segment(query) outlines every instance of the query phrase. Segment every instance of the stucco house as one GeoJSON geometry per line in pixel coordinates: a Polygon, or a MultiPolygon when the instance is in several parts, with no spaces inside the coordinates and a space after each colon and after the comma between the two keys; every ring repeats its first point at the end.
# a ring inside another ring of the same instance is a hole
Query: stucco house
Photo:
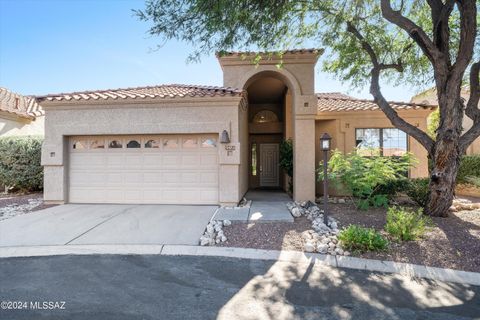
{"type": "MultiPolygon", "coordinates": [[[[286,178],[279,167],[279,143],[285,139],[292,139],[294,144],[294,158],[293,197],[297,200],[314,200],[316,193],[322,192],[314,174],[320,159],[319,136],[326,131],[333,137],[332,146],[346,153],[357,147],[380,146],[386,156],[412,151],[421,162],[409,174],[413,177],[427,176],[427,155],[425,150],[414,140],[395,128],[372,101],[357,99],[338,93],[316,94],[314,90],[315,75],[314,68],[321,51],[313,49],[287,51],[283,56],[283,67],[278,69],[279,58],[264,59],[255,67],[248,58],[249,53],[233,52],[219,55],[218,60],[223,70],[223,87],[173,85],[81,92],[43,96],[36,99],[45,108],[45,139],[42,156],[45,175],[44,199],[50,202],[99,203],[217,204],[236,205],[248,190],[254,188],[287,188],[286,178]]],[[[428,114],[435,108],[428,105],[409,103],[392,103],[398,113],[411,123],[425,130],[428,114]]]]}
{"type": "Polygon", "coordinates": [[[15,136],[44,135],[44,112],[43,110],[36,101],[34,97],[20,95],[0,86],[0,137],[15,136]]]}
{"type": "MultiPolygon", "coordinates": [[[[418,103],[434,105],[438,105],[438,101],[436,88],[431,88],[418,94],[411,98],[411,103],[418,103]]],[[[467,155],[480,154],[480,138],[478,138],[467,148],[466,153],[467,155]]],[[[466,116],[464,116],[462,125],[464,132],[470,129],[473,124],[473,120],[466,116]]],[[[470,95],[470,91],[469,86],[463,86],[461,90],[461,97],[467,101],[468,101],[470,95]]],[[[479,105],[480,108],[480,102],[479,105]]]]}

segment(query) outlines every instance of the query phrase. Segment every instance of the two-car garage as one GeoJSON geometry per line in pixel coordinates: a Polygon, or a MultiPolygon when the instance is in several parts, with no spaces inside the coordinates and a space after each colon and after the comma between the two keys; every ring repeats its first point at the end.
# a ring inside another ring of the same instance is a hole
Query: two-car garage
{"type": "Polygon", "coordinates": [[[218,204],[218,150],[217,146],[218,134],[196,134],[194,135],[156,135],[92,136],[74,136],[69,138],[68,203],[91,203],[174,204],[218,204]]]}

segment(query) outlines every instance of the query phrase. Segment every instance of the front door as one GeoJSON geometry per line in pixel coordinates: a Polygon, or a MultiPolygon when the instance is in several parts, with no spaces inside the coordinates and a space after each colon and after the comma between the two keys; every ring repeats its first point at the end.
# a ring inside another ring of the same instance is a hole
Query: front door
{"type": "Polygon", "coordinates": [[[260,169],[259,167],[260,175],[260,187],[279,187],[279,144],[269,144],[260,144],[260,169]]]}

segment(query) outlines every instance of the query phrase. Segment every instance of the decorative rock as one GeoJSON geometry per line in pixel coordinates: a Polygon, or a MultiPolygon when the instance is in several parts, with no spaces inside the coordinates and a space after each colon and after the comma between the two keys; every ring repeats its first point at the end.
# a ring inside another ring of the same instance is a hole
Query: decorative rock
{"type": "Polygon", "coordinates": [[[230,220],[223,220],[223,226],[230,226],[232,223],[230,220]]]}
{"type": "Polygon", "coordinates": [[[328,248],[329,248],[327,244],[321,243],[317,245],[317,252],[322,253],[324,254],[328,252],[328,248]]]}
{"type": "Polygon", "coordinates": [[[298,207],[294,207],[291,211],[291,213],[293,217],[297,217],[297,218],[301,216],[302,214],[302,213],[298,207]]]}
{"type": "Polygon", "coordinates": [[[202,246],[206,246],[210,244],[210,238],[208,238],[204,236],[203,235],[200,239],[200,245],[202,246]]]}
{"type": "Polygon", "coordinates": [[[338,226],[336,222],[331,222],[329,225],[331,229],[338,229],[338,226]]]}
{"type": "Polygon", "coordinates": [[[331,243],[328,243],[329,248],[333,250],[334,248],[335,250],[335,244],[333,242],[329,242],[331,243]]]}
{"type": "Polygon", "coordinates": [[[220,240],[222,241],[220,242],[223,242],[227,241],[227,237],[223,235],[222,235],[220,240]]]}
{"type": "Polygon", "coordinates": [[[335,251],[338,255],[343,255],[344,253],[344,251],[340,248],[336,248],[335,251]]]}
{"type": "Polygon", "coordinates": [[[348,251],[344,251],[344,255],[346,256],[349,256],[350,254],[350,252],[348,251]]]}
{"type": "Polygon", "coordinates": [[[345,204],[346,202],[346,200],[342,198],[339,198],[338,201],[339,204],[345,204]]]}
{"type": "Polygon", "coordinates": [[[306,252],[314,252],[315,250],[314,244],[312,242],[308,241],[305,244],[304,248],[306,252]]]}
{"type": "Polygon", "coordinates": [[[213,225],[212,224],[208,224],[206,228],[206,232],[209,234],[213,234],[215,230],[214,229],[213,225]]]}

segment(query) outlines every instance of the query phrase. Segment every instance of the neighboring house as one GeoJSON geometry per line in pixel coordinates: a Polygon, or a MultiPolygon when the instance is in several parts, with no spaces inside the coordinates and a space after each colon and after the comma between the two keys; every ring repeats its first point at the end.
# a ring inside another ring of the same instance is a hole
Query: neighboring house
{"type": "MultiPolygon", "coordinates": [[[[421,103],[425,104],[438,105],[438,101],[436,88],[432,88],[418,94],[411,99],[411,103],[421,103]]],[[[470,155],[473,154],[480,154],[480,138],[478,138],[466,149],[466,154],[470,155]]],[[[469,117],[465,115],[463,119],[463,124],[462,124],[464,132],[471,128],[473,121],[469,117]]],[[[470,93],[469,86],[463,86],[461,92],[461,97],[468,101],[470,93]]],[[[480,108],[480,102],[479,105],[480,108]]]]}
{"type": "MultiPolygon", "coordinates": [[[[224,75],[224,87],[173,85],[94,91],[49,95],[38,98],[46,113],[46,129],[42,160],[45,171],[45,200],[52,202],[95,203],[150,203],[235,205],[250,188],[286,188],[286,180],[279,167],[279,142],[290,137],[294,142],[294,199],[299,200],[313,200],[321,190],[316,180],[316,170],[320,159],[319,136],[326,131],[333,137],[333,147],[345,152],[353,151],[355,147],[382,147],[384,155],[397,155],[407,151],[413,152],[420,162],[409,174],[413,177],[427,176],[427,153],[417,142],[392,126],[385,116],[372,101],[356,99],[342,94],[314,94],[315,68],[320,50],[291,50],[283,55],[283,68],[277,68],[278,59],[262,60],[258,66],[253,66],[249,59],[244,59],[245,53],[233,52],[218,57],[224,75]]],[[[393,107],[409,122],[425,130],[427,116],[435,107],[408,103],[392,103],[393,107]]]]}
{"type": "Polygon", "coordinates": [[[34,97],[23,96],[19,94],[12,92],[5,88],[0,87],[0,137],[13,136],[44,135],[44,110],[39,106],[34,97]]]}

